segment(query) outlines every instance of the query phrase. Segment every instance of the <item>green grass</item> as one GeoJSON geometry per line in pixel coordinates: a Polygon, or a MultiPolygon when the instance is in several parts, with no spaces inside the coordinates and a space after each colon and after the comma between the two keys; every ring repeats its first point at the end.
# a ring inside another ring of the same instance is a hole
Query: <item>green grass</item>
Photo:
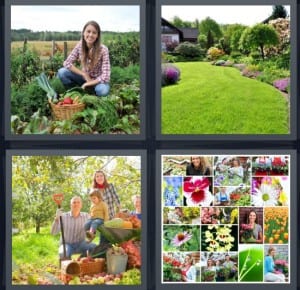
{"type": "Polygon", "coordinates": [[[200,62],[191,62],[187,63],[178,63],[174,64],[181,70],[181,79],[178,84],[165,87],[162,88],[162,134],[289,134],[289,115],[288,102],[284,96],[277,90],[273,87],[267,84],[241,76],[240,72],[234,68],[214,66],[208,63],[200,62]]]}
{"type": "Polygon", "coordinates": [[[58,255],[59,235],[53,237],[50,233],[50,227],[46,227],[41,229],[41,233],[37,234],[33,230],[28,230],[16,235],[12,235],[12,259],[16,265],[28,264],[33,264],[36,268],[43,267],[48,264],[58,264],[58,255]]]}
{"type": "MultiPolygon", "coordinates": [[[[38,234],[36,234],[33,228],[12,236],[12,259],[16,265],[30,264],[37,268],[44,267],[48,264],[58,264],[58,254],[59,240],[60,234],[54,236],[50,234],[50,226],[41,228],[41,232],[38,234]]],[[[99,244],[99,234],[93,241],[93,243],[99,244]]]]}

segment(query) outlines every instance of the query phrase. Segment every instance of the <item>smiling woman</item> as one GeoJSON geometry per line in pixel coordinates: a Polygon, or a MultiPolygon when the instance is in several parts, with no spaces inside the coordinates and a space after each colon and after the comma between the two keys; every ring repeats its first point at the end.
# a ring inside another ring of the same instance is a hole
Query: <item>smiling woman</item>
{"type": "Polygon", "coordinates": [[[101,35],[100,25],[94,21],[89,21],[84,26],[82,32],[81,39],[75,47],[64,63],[64,67],[58,71],[58,76],[66,88],[69,89],[76,86],[80,86],[84,89],[92,89],[97,96],[105,96],[109,93],[110,69],[110,64],[108,48],[100,43],[101,35]],[[76,67],[75,64],[78,59],[81,63],[81,68],[76,67]]]}

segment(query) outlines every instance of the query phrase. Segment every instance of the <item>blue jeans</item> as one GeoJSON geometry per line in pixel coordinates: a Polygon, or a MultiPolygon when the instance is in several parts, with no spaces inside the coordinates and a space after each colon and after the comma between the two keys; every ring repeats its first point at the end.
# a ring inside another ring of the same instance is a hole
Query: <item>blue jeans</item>
{"type": "Polygon", "coordinates": [[[90,219],[85,223],[84,228],[87,231],[91,229],[91,230],[95,233],[98,227],[104,223],[104,220],[99,218],[94,218],[96,219],[90,219]]]}
{"type": "MultiPolygon", "coordinates": [[[[65,87],[65,88],[69,89],[76,86],[82,86],[86,81],[82,76],[72,72],[70,70],[63,67],[58,70],[57,76],[61,81],[65,87]]],[[[107,83],[100,83],[93,87],[87,87],[89,88],[93,88],[94,91],[97,96],[104,96],[108,95],[110,88],[109,84],[107,83]]]]}
{"type": "MultiPolygon", "coordinates": [[[[85,241],[81,241],[83,242],[71,243],[73,244],[67,243],[65,244],[66,250],[66,257],[70,259],[73,254],[81,254],[84,256],[88,255],[87,254],[87,251],[92,252],[92,250],[97,246],[93,243],[88,243],[85,241]]],[[[63,245],[60,245],[59,250],[59,254],[60,258],[63,258],[63,245]]]]}

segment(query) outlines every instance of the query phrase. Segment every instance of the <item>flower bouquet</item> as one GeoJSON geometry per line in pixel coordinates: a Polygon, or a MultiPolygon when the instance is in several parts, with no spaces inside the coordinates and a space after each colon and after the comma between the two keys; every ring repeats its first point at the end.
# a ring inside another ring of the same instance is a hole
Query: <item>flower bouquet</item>
{"type": "Polygon", "coordinates": [[[275,267],[277,271],[284,274],[288,274],[288,265],[287,261],[286,261],[282,259],[277,259],[276,261],[275,259],[274,265],[275,263],[275,267]]]}
{"type": "Polygon", "coordinates": [[[241,228],[240,232],[241,236],[241,242],[244,243],[256,243],[256,239],[254,237],[253,230],[251,226],[247,224],[241,224],[241,228]]]}
{"type": "Polygon", "coordinates": [[[177,259],[164,255],[163,260],[163,280],[165,281],[176,282],[181,281],[181,263],[177,259]]]}

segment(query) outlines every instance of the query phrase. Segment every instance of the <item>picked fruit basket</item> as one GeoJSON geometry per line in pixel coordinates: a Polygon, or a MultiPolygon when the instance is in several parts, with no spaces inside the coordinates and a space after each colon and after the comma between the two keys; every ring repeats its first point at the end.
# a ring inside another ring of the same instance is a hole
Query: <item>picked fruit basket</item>
{"type": "Polygon", "coordinates": [[[81,258],[81,261],[79,261],[80,269],[80,275],[89,275],[98,274],[104,271],[105,263],[105,259],[103,258],[97,258],[90,260],[88,259],[90,258],[81,258]],[[87,259],[86,261],[84,260],[87,259]]]}
{"type": "Polygon", "coordinates": [[[86,105],[79,100],[86,92],[80,87],[75,87],[66,91],[60,98],[57,93],[51,86],[45,74],[46,73],[42,73],[36,78],[39,85],[47,94],[49,104],[52,111],[52,114],[55,120],[67,120],[71,119],[74,114],[78,112],[83,111],[86,105]]]}
{"type": "Polygon", "coordinates": [[[52,112],[53,116],[55,120],[68,120],[72,118],[72,117],[75,113],[83,111],[85,107],[85,104],[81,103],[71,104],[55,104],[50,101],[49,102],[52,112]]]}
{"type": "Polygon", "coordinates": [[[78,112],[83,111],[85,107],[85,104],[80,101],[80,99],[84,93],[83,89],[79,87],[74,87],[74,88],[67,90],[60,98],[53,101],[49,98],[49,102],[52,112],[53,116],[55,120],[67,120],[71,119],[74,114],[78,112]]]}

